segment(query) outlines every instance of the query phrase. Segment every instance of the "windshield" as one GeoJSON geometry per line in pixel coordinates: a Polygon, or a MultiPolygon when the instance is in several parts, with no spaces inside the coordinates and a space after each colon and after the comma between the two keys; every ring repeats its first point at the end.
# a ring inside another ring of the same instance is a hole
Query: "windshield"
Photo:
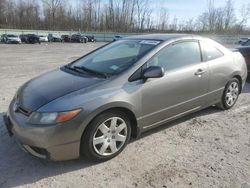
{"type": "Polygon", "coordinates": [[[71,68],[78,67],[83,67],[96,72],[103,73],[109,75],[113,75],[118,74],[122,72],[127,69],[155,47],[160,44],[161,41],[153,40],[121,40],[116,42],[115,42],[108,45],[82,58],[71,64],[71,68]]]}

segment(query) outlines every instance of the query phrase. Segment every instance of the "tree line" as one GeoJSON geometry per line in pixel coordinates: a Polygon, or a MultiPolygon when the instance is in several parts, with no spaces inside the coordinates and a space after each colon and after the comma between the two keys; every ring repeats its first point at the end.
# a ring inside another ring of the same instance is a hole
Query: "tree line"
{"type": "Polygon", "coordinates": [[[201,15],[196,18],[185,20],[181,20],[176,17],[172,17],[166,8],[161,8],[160,5],[164,4],[164,0],[156,6],[149,0],[80,0],[76,1],[56,0],[0,0],[0,28],[9,29],[30,29],[34,30],[38,29],[45,30],[93,31],[131,32],[198,32],[237,33],[250,32],[247,24],[250,17],[250,3],[243,5],[240,10],[235,9],[235,1],[227,0],[224,6],[217,8],[213,0],[207,0],[207,7],[201,15]]]}

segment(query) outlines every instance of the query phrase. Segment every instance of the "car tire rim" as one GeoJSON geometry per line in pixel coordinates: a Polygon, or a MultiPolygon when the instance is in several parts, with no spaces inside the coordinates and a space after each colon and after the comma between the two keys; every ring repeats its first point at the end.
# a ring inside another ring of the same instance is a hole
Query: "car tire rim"
{"type": "Polygon", "coordinates": [[[127,129],[127,125],[123,119],[119,117],[113,117],[106,120],[98,126],[98,127],[93,137],[93,146],[96,153],[102,156],[107,156],[112,155],[116,153],[121,150],[122,147],[125,143],[127,139],[127,133],[128,133],[127,129]]]}
{"type": "Polygon", "coordinates": [[[234,105],[238,97],[239,91],[239,86],[237,82],[232,82],[229,86],[226,93],[226,104],[231,107],[232,106],[234,105]]]}

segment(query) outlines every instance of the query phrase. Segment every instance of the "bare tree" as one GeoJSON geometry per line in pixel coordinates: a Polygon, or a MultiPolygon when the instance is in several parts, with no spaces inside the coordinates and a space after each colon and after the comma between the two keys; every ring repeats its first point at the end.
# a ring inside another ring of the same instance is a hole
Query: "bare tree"
{"type": "Polygon", "coordinates": [[[147,0],[136,0],[136,5],[137,13],[136,11],[137,19],[136,23],[137,27],[137,30],[140,31],[144,30],[144,26],[146,25],[146,20],[148,16],[146,15],[151,15],[152,10],[148,7],[150,7],[149,5],[149,1],[147,0]]]}
{"type": "Polygon", "coordinates": [[[38,27],[39,27],[39,22],[40,20],[39,15],[40,13],[39,8],[40,10],[38,3],[37,5],[37,0],[29,0],[27,1],[19,0],[16,6],[16,11],[15,11],[17,16],[16,21],[20,28],[27,28],[34,29],[38,27]]]}
{"type": "Polygon", "coordinates": [[[158,29],[162,31],[166,30],[168,29],[168,25],[169,17],[167,9],[163,8],[160,9],[159,18],[159,24],[158,29]]]}
{"type": "Polygon", "coordinates": [[[244,26],[250,18],[250,3],[247,5],[242,5],[241,9],[240,10],[240,20],[238,24],[237,24],[240,28],[242,30],[244,26]]]}
{"type": "Polygon", "coordinates": [[[114,5],[113,0],[109,0],[109,5],[108,9],[109,11],[109,15],[107,15],[106,20],[108,24],[110,21],[110,27],[108,27],[113,29],[111,30],[114,30],[115,24],[115,20],[114,5]]]}
{"type": "Polygon", "coordinates": [[[62,0],[42,0],[43,4],[44,2],[45,7],[45,11],[48,11],[47,14],[49,17],[49,24],[50,28],[53,28],[54,30],[55,26],[55,22],[56,12],[61,5],[62,4],[62,0]]]}
{"type": "Polygon", "coordinates": [[[192,18],[188,19],[183,25],[182,23],[182,28],[180,28],[178,29],[186,32],[191,32],[196,30],[196,26],[195,25],[194,20],[195,19],[192,18]]]}
{"type": "Polygon", "coordinates": [[[236,12],[233,0],[227,0],[223,7],[215,7],[215,0],[207,0],[207,9],[201,15],[195,18],[180,20],[175,16],[169,15],[167,9],[162,6],[166,1],[160,0],[154,9],[152,6],[152,2],[148,0],[79,0],[73,3],[70,1],[60,0],[0,0],[0,28],[36,29],[82,31],[102,31],[125,32],[143,32],[147,31],[174,32],[178,31],[183,32],[215,32],[220,33],[241,32],[246,31],[248,21],[250,18],[250,4],[242,7],[238,15],[236,12]]]}
{"type": "Polygon", "coordinates": [[[5,24],[6,26],[6,19],[5,21],[6,17],[5,18],[6,10],[6,0],[0,0],[0,28],[4,26],[5,24]]]}
{"type": "Polygon", "coordinates": [[[131,4],[130,2],[131,8],[130,17],[129,28],[133,30],[134,30],[135,25],[134,22],[134,16],[135,12],[136,0],[132,0],[131,4]]]}
{"type": "Polygon", "coordinates": [[[216,10],[214,4],[214,0],[208,0],[208,10],[207,14],[208,12],[208,17],[209,31],[211,31],[215,30],[216,20],[216,10]]]}
{"type": "Polygon", "coordinates": [[[5,20],[7,28],[17,28],[18,25],[16,21],[17,20],[16,17],[17,19],[16,10],[16,5],[14,1],[10,0],[11,1],[5,1],[9,3],[7,3],[5,9],[6,7],[5,20]]]}
{"type": "MultiPolygon", "coordinates": [[[[219,31],[219,32],[224,30],[225,28],[225,22],[226,22],[225,18],[226,20],[225,16],[225,12],[223,8],[219,8],[215,9],[215,18],[214,27],[214,31],[219,31]]],[[[229,23],[231,22],[228,22],[228,26],[226,27],[229,27],[229,23]]]]}
{"type": "Polygon", "coordinates": [[[207,31],[214,32],[212,31],[220,32],[229,30],[235,25],[236,19],[234,7],[232,0],[227,0],[225,6],[223,7],[215,8],[214,4],[214,0],[208,0],[208,10],[205,12],[200,16],[199,17],[197,23],[202,31],[207,31]]]}
{"type": "Polygon", "coordinates": [[[235,18],[235,13],[234,6],[232,0],[227,0],[224,10],[225,18],[224,29],[227,30],[234,24],[236,19],[235,18]]]}
{"type": "Polygon", "coordinates": [[[171,24],[169,25],[169,29],[171,32],[179,30],[178,29],[178,18],[175,16],[172,20],[171,24]]]}
{"type": "Polygon", "coordinates": [[[203,32],[208,30],[209,27],[208,22],[208,14],[209,13],[205,12],[203,14],[199,16],[197,20],[198,30],[203,31],[203,32]]]}

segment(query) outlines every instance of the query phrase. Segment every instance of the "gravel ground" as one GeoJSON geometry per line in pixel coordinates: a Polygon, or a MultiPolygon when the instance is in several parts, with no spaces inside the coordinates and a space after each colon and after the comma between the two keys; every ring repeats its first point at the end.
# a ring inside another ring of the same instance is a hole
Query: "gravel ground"
{"type": "Polygon", "coordinates": [[[2,118],[12,97],[19,86],[31,78],[59,66],[71,61],[104,43],[70,44],[12,45],[0,44],[0,163],[0,187],[62,187],[168,187],[219,187],[246,188],[250,187],[250,84],[247,84],[236,106],[228,111],[221,111],[213,107],[191,115],[142,135],[139,140],[132,141],[118,157],[103,163],[92,163],[82,159],[63,162],[49,162],[35,158],[25,153],[18,147],[13,138],[9,137],[3,123],[2,118]]]}

